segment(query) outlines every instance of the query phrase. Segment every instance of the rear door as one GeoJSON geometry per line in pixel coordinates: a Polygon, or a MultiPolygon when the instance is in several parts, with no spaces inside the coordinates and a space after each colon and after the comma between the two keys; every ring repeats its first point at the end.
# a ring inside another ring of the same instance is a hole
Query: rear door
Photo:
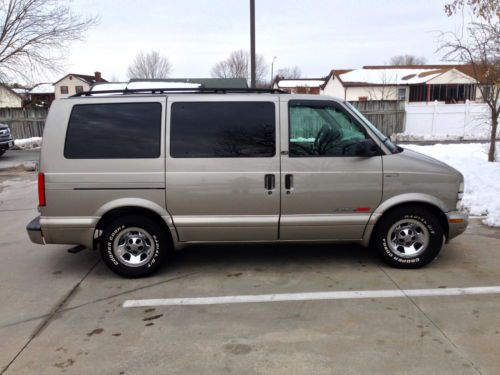
{"type": "Polygon", "coordinates": [[[354,144],[369,137],[367,132],[344,106],[335,101],[313,100],[290,100],[290,97],[283,97],[281,104],[282,132],[282,190],[280,232],[280,240],[359,240],[372,212],[380,203],[382,192],[382,156],[354,156],[354,144]]]}
{"type": "Polygon", "coordinates": [[[184,94],[169,96],[167,103],[166,182],[166,194],[167,208],[172,216],[180,241],[209,241],[274,240],[278,239],[278,228],[280,204],[279,187],[280,180],[279,135],[279,98],[274,95],[230,95],[184,94]]]}

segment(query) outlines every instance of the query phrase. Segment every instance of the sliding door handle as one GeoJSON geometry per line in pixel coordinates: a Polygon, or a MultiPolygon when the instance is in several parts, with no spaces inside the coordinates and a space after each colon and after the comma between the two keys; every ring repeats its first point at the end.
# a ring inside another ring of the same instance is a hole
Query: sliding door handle
{"type": "Polygon", "coordinates": [[[285,175],[285,188],[286,190],[290,190],[293,189],[293,176],[292,174],[289,174],[285,175]]]}
{"type": "Polygon", "coordinates": [[[272,174],[266,174],[265,177],[264,181],[265,183],[265,189],[271,192],[271,190],[275,189],[275,176],[272,174]]]}

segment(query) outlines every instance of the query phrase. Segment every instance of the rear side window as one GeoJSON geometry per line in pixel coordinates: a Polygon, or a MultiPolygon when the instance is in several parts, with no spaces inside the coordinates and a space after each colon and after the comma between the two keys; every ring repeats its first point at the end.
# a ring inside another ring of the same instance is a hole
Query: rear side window
{"type": "Polygon", "coordinates": [[[172,104],[171,118],[170,155],[175,158],[215,158],[266,157],[271,157],[275,156],[276,141],[275,118],[275,104],[270,102],[177,102],[172,104]]]}
{"type": "Polygon", "coordinates": [[[110,104],[96,104],[74,105],[67,130],[64,153],[65,157],[69,159],[109,159],[156,158],[160,157],[161,133],[161,115],[162,109],[160,103],[114,103],[110,104]]]}

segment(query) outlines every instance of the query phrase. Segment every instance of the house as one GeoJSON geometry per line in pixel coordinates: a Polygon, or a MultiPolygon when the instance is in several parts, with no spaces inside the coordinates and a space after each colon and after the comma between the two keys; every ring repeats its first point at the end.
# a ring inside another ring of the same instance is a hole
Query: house
{"type": "Polygon", "coordinates": [[[280,89],[289,93],[298,94],[320,94],[321,87],[325,82],[325,78],[308,78],[286,79],[282,78],[278,76],[273,80],[272,88],[276,89],[280,89]]]}
{"type": "Polygon", "coordinates": [[[12,89],[6,85],[0,83],[0,108],[18,108],[22,107],[23,101],[23,97],[12,89]]]}
{"type": "Polygon", "coordinates": [[[60,79],[54,83],[55,91],[55,99],[64,98],[73,95],[80,92],[89,91],[92,86],[96,83],[101,82],[108,82],[102,78],[100,72],[96,71],[93,76],[91,75],[76,74],[70,73],[60,79]]]}
{"type": "Polygon", "coordinates": [[[40,83],[35,86],[30,90],[28,92],[29,97],[31,105],[41,107],[49,107],[52,102],[55,98],[55,86],[51,83],[40,83]]]}
{"type": "Polygon", "coordinates": [[[477,80],[473,78],[470,65],[407,65],[405,66],[365,66],[360,69],[344,69],[331,71],[321,88],[321,94],[336,96],[351,101],[384,100],[411,102],[428,102],[435,101],[449,103],[462,103],[467,100],[474,101],[481,99],[477,80]]]}

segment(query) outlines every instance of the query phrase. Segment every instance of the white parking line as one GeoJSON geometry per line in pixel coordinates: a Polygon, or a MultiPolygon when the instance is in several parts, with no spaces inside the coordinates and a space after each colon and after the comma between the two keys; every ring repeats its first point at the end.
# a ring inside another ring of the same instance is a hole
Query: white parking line
{"type": "Polygon", "coordinates": [[[319,300],[334,300],[355,299],[378,298],[390,298],[436,296],[453,296],[470,295],[493,294],[500,294],[500,286],[487,286],[485,287],[449,288],[426,289],[386,290],[335,291],[325,292],[293,293],[250,295],[225,296],[211,297],[179,298],[156,299],[126,300],[123,304],[123,308],[138,307],[167,306],[213,305],[218,304],[250,303],[265,302],[294,301],[319,300]]]}

